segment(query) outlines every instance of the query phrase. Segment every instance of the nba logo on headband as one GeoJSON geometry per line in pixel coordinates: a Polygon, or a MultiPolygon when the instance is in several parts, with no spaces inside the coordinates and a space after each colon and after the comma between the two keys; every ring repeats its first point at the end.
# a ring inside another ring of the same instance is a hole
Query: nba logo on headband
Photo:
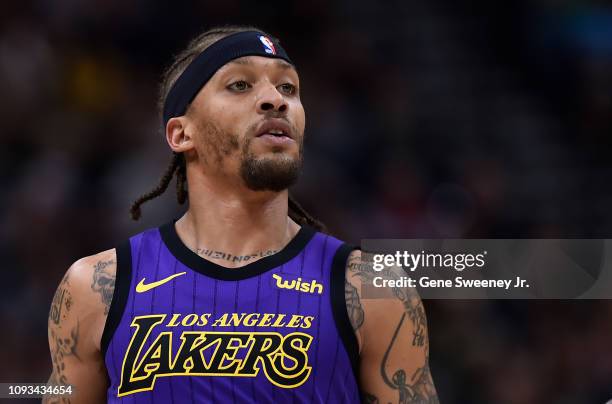
{"type": "Polygon", "coordinates": [[[259,36],[260,41],[261,41],[265,48],[265,52],[267,53],[276,55],[276,51],[274,45],[270,39],[265,36],[261,35],[263,36],[259,36]]]}

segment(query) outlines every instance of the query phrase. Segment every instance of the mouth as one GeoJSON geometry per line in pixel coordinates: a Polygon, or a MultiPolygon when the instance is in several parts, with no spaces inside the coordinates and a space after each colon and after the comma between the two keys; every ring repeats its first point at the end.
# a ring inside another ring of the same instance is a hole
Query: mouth
{"type": "Polygon", "coordinates": [[[258,129],[256,133],[255,137],[263,137],[263,136],[289,140],[294,140],[294,135],[291,126],[285,121],[277,119],[272,119],[270,120],[266,120],[258,129]]]}

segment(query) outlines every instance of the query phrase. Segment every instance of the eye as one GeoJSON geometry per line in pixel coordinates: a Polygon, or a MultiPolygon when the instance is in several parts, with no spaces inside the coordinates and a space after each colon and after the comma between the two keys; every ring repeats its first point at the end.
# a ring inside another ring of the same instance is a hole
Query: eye
{"type": "Polygon", "coordinates": [[[287,94],[292,95],[296,94],[297,90],[296,86],[290,83],[284,83],[279,86],[279,87],[281,90],[283,92],[287,94]]]}
{"type": "Polygon", "coordinates": [[[239,80],[234,82],[227,86],[228,89],[240,92],[243,92],[247,90],[247,89],[251,87],[246,81],[243,80],[239,80]]]}

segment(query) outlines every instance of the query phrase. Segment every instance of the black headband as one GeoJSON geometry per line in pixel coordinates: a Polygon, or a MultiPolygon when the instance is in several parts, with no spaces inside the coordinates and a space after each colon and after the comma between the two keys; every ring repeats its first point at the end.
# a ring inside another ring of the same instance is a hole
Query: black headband
{"type": "Polygon", "coordinates": [[[184,115],[188,106],[200,90],[214,74],[217,70],[230,61],[245,56],[260,56],[283,59],[289,63],[293,64],[284,50],[279,43],[275,43],[266,35],[257,31],[248,31],[230,35],[216,42],[207,48],[194,59],[176,81],[166,97],[163,114],[164,127],[172,117],[184,115]]]}

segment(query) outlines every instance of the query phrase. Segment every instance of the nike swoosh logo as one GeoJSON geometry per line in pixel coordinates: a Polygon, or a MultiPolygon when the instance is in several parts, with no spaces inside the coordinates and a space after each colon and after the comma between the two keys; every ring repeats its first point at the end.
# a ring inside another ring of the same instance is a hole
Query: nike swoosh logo
{"type": "Polygon", "coordinates": [[[146,292],[154,288],[162,285],[170,281],[175,278],[186,274],[186,272],[180,272],[182,273],[177,273],[167,277],[158,281],[152,282],[148,284],[144,283],[146,278],[143,278],[136,286],[136,291],[137,293],[141,293],[146,292]]]}

